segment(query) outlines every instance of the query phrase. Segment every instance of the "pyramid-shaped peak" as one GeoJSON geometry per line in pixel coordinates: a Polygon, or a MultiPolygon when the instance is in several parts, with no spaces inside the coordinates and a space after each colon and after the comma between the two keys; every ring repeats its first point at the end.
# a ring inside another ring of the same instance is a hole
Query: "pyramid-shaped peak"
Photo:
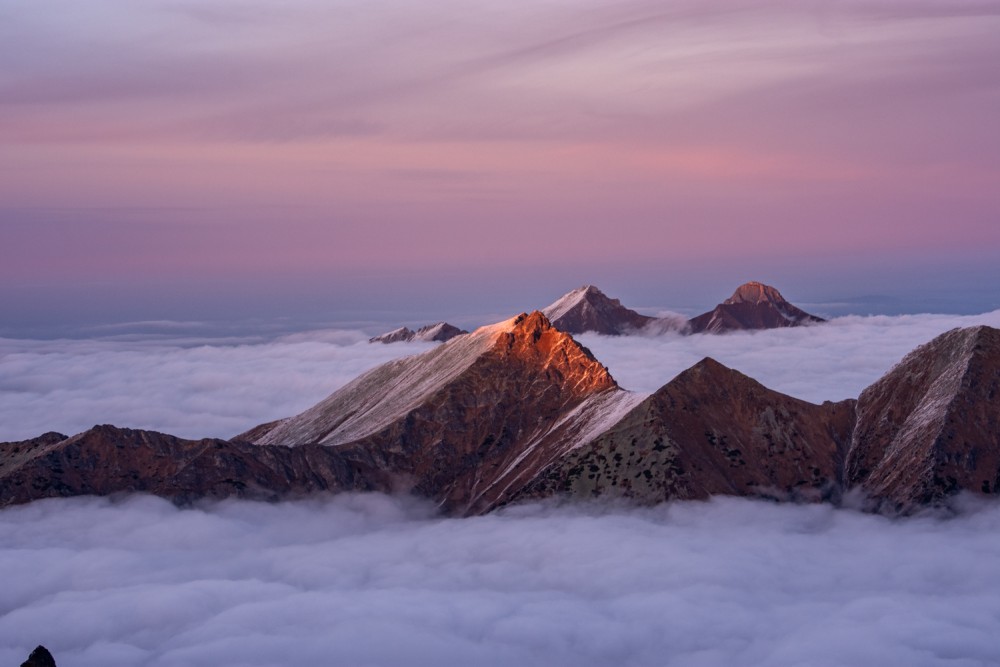
{"type": "Polygon", "coordinates": [[[608,335],[618,335],[640,329],[650,323],[654,318],[642,315],[622,305],[620,300],[611,298],[594,285],[587,284],[567,293],[542,311],[557,329],[574,334],[593,332],[608,335]]]}
{"type": "Polygon", "coordinates": [[[784,304],[787,302],[778,290],[773,287],[757,281],[750,281],[739,286],[730,298],[723,303],[728,304],[737,304],[742,303],[759,304],[763,303],[784,304]]]}

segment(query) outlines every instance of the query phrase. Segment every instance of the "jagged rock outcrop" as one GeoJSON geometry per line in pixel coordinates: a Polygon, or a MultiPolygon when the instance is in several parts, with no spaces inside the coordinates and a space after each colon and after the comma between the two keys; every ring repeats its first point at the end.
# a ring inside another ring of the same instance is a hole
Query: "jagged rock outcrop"
{"type": "Polygon", "coordinates": [[[671,499],[706,498],[713,495],[761,496],[782,499],[816,500],[836,498],[842,486],[842,461],[849,442],[854,419],[854,400],[816,405],[775,392],[752,379],[707,357],[654,393],[603,434],[554,463],[518,495],[518,499],[556,496],[622,498],[643,503],[656,503],[671,499]]]}
{"type": "Polygon", "coordinates": [[[710,311],[693,318],[688,322],[691,333],[720,333],[728,331],[766,329],[799,326],[807,324],[825,322],[823,319],[805,312],[792,305],[773,287],[753,281],[741,285],[730,298],[710,311]]]}
{"type": "Polygon", "coordinates": [[[847,481],[890,510],[905,512],[924,505],[937,503],[962,489],[984,494],[1000,493],[1000,330],[985,326],[952,330],[913,351],[880,380],[863,391],[857,403],[858,420],[846,461],[847,481]]]}
{"type": "Polygon", "coordinates": [[[469,333],[467,331],[454,326],[446,322],[440,322],[425,326],[414,331],[405,326],[395,330],[370,338],[368,343],[380,343],[387,344],[401,342],[423,341],[428,342],[445,342],[457,336],[469,333]]]}
{"type": "Polygon", "coordinates": [[[656,318],[643,315],[622,305],[619,299],[611,299],[595,286],[586,285],[568,293],[541,311],[559,331],[574,334],[593,332],[606,335],[620,335],[636,331],[654,322],[656,318]]]}
{"type": "Polygon", "coordinates": [[[21,667],[56,667],[56,663],[50,652],[43,646],[39,644],[31,653],[26,661],[21,664],[21,667]]]}

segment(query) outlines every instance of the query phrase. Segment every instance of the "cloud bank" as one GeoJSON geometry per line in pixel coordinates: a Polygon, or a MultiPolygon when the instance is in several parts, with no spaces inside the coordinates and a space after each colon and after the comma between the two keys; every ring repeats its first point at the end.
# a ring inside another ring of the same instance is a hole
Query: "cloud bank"
{"type": "MultiPolygon", "coordinates": [[[[317,331],[286,336],[265,342],[193,340],[187,337],[41,341],[0,339],[0,441],[25,439],[52,430],[73,434],[99,423],[163,431],[183,437],[230,437],[258,424],[297,413],[313,405],[362,372],[388,360],[430,349],[431,343],[369,345],[365,334],[355,331],[317,331]]],[[[823,326],[722,335],[627,337],[579,336],[603,363],[623,387],[650,393],[707,355],[785,393],[814,402],[855,397],[912,349],[951,328],[985,323],[1000,328],[1000,311],[975,316],[923,315],[836,318],[823,326]]]]}
{"type": "Polygon", "coordinates": [[[376,495],[344,497],[274,505],[232,501],[183,511],[155,498],[46,500],[0,513],[0,664],[18,664],[38,642],[52,649],[59,664],[77,667],[330,664],[382,666],[455,665],[590,665],[744,667],[894,665],[968,667],[995,664],[1000,626],[1000,506],[989,504],[948,520],[926,517],[897,522],[824,506],[783,506],[737,499],[671,504],[648,509],[518,507],[499,515],[460,520],[433,518],[425,505],[376,495]]]}

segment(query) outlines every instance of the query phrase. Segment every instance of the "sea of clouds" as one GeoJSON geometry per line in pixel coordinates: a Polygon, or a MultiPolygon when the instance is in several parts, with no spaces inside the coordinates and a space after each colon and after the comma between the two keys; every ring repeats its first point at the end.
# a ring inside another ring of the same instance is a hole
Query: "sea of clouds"
{"type": "Polygon", "coordinates": [[[234,501],[181,510],[155,497],[46,500],[0,511],[0,664],[17,665],[38,642],[49,647],[61,667],[274,665],[427,666],[647,666],[722,667],[843,666],[972,667],[998,664],[1000,648],[1000,504],[981,504],[949,518],[931,516],[894,520],[826,506],[794,506],[739,499],[673,503],[652,508],[524,506],[476,519],[443,519],[417,501],[374,495],[343,496],[272,505],[234,501]]]}
{"type": "MultiPolygon", "coordinates": [[[[268,340],[141,336],[45,341],[0,338],[0,441],[27,439],[48,431],[73,434],[102,423],[167,432],[182,437],[231,437],[255,425],[301,412],[364,371],[391,359],[431,349],[432,343],[367,344],[367,335],[358,331],[325,330],[283,336],[268,340]]],[[[723,335],[607,337],[587,334],[578,337],[609,369],[623,387],[650,393],[707,355],[783,392],[813,402],[854,397],[915,347],[952,328],[982,324],[1000,327],[1000,311],[975,316],[927,315],[840,317],[820,326],[723,335]]]]}
{"type": "MultiPolygon", "coordinates": [[[[478,665],[792,666],[985,666],[1000,660],[1000,504],[965,500],[958,514],[894,520],[826,506],[784,506],[742,499],[676,503],[655,507],[529,505],[470,520],[443,518],[419,500],[374,495],[346,495],[274,505],[233,501],[182,509],[151,497],[53,499],[0,510],[0,664],[18,665],[39,642],[52,649],[60,667],[275,665],[305,664],[367,666],[478,665]]],[[[58,341],[0,340],[0,440],[27,438],[51,429],[72,433],[100,422],[165,431],[184,436],[231,435],[252,425],[304,409],[370,367],[394,357],[429,349],[430,344],[369,345],[361,332],[319,331],[265,340],[132,337],[58,341]]],[[[855,396],[914,347],[955,326],[1000,325],[1000,311],[977,316],[843,317],[822,326],[721,336],[579,337],[627,388],[650,392],[704,356],[711,356],[781,391],[813,401],[855,396]]]]}

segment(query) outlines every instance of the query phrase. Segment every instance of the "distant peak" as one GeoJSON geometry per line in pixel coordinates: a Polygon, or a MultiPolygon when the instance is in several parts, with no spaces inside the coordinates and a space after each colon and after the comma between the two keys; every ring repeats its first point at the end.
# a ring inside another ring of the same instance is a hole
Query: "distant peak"
{"type": "Polygon", "coordinates": [[[787,302],[778,290],[773,287],[757,281],[750,281],[739,286],[730,298],[723,303],[731,305],[742,303],[757,304],[764,303],[783,304],[787,302]]]}

